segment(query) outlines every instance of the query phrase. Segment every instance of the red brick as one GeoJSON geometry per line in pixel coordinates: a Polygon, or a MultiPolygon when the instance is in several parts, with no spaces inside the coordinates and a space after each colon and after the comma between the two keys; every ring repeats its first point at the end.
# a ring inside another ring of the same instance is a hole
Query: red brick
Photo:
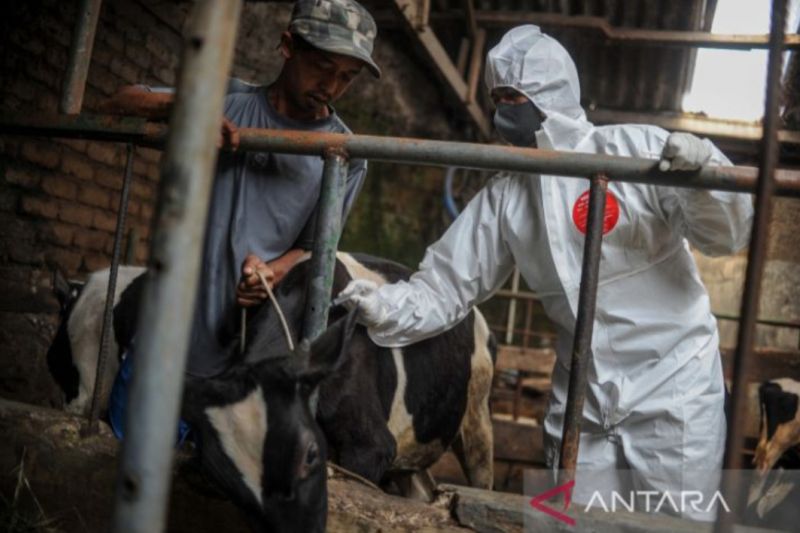
{"type": "Polygon", "coordinates": [[[119,56],[115,56],[111,61],[109,65],[109,69],[111,73],[119,77],[123,80],[131,84],[134,84],[138,82],[140,77],[138,69],[132,64],[119,56]]]}
{"type": "Polygon", "coordinates": [[[133,199],[132,198],[129,202],[128,209],[128,214],[134,216],[139,215],[140,211],[141,204],[137,201],[133,199]]]}
{"type": "Polygon", "coordinates": [[[75,200],[77,192],[77,187],[74,183],[63,177],[48,175],[42,180],[42,190],[46,193],[50,195],[69,200],[75,200]]]}
{"type": "Polygon", "coordinates": [[[176,75],[174,67],[158,67],[154,69],[154,73],[157,79],[166,86],[175,86],[176,82],[176,75]]]}
{"type": "Polygon", "coordinates": [[[29,169],[21,168],[7,167],[5,175],[6,182],[22,186],[28,188],[33,188],[37,187],[41,179],[40,174],[29,169]]]}
{"type": "Polygon", "coordinates": [[[136,153],[137,157],[140,156],[144,159],[150,163],[158,163],[160,160],[162,152],[158,150],[152,148],[140,147],[136,147],[136,153]]]}
{"type": "Polygon", "coordinates": [[[110,261],[109,257],[104,254],[96,253],[90,253],[85,255],[83,259],[83,263],[84,269],[90,272],[96,271],[101,269],[106,268],[110,265],[110,261]]]}
{"type": "Polygon", "coordinates": [[[22,145],[22,156],[29,161],[49,169],[53,169],[57,167],[60,159],[59,148],[57,145],[32,142],[27,142],[22,145]]]}
{"type": "Polygon", "coordinates": [[[92,180],[94,173],[94,169],[89,160],[83,155],[74,153],[70,151],[65,151],[62,155],[61,167],[60,167],[63,172],[83,180],[92,180]]]}
{"type": "Polygon", "coordinates": [[[40,229],[38,238],[42,241],[48,243],[66,247],[71,246],[75,230],[75,226],[70,225],[57,222],[48,222],[40,227],[40,229]]]}
{"type": "Polygon", "coordinates": [[[93,142],[88,144],[87,149],[87,153],[91,159],[110,165],[117,165],[120,161],[119,150],[116,144],[93,142]]]}
{"type": "Polygon", "coordinates": [[[47,63],[51,66],[55,68],[58,72],[62,72],[67,64],[68,60],[68,48],[64,47],[50,47],[44,57],[47,63]]]}
{"type": "Polygon", "coordinates": [[[15,211],[19,201],[20,192],[15,190],[5,190],[0,196],[0,211],[6,211],[11,212],[15,211]]]}
{"type": "Polygon", "coordinates": [[[37,91],[33,83],[29,80],[23,77],[16,77],[10,85],[10,92],[24,102],[29,102],[33,101],[35,94],[36,96],[37,91]]]}
{"type": "Polygon", "coordinates": [[[160,178],[160,166],[156,164],[152,164],[148,166],[147,177],[152,181],[157,182],[160,178]]]}
{"type": "Polygon", "coordinates": [[[154,196],[154,188],[152,184],[140,181],[133,181],[131,185],[131,192],[134,196],[144,200],[151,200],[154,196]]]}
{"type": "Polygon", "coordinates": [[[39,21],[42,29],[49,38],[54,40],[63,46],[68,47],[71,45],[71,31],[66,27],[67,22],[55,19],[48,16],[49,17],[40,17],[39,21]]]}
{"type": "Polygon", "coordinates": [[[107,209],[110,205],[110,196],[109,191],[95,185],[84,185],[78,190],[77,197],[78,201],[85,204],[107,209]]]}
{"type": "Polygon", "coordinates": [[[7,251],[9,258],[12,262],[28,264],[38,264],[42,263],[45,257],[44,251],[35,242],[21,239],[14,239],[8,247],[7,251]]]}
{"type": "Polygon", "coordinates": [[[151,62],[151,56],[141,44],[137,45],[132,42],[127,42],[125,49],[125,56],[139,67],[146,70],[149,69],[151,62]]]}
{"type": "Polygon", "coordinates": [[[82,262],[80,254],[74,251],[62,248],[52,248],[47,251],[45,255],[46,260],[49,264],[56,265],[66,272],[76,272],[79,268],[82,262]]]}
{"type": "Polygon", "coordinates": [[[93,65],[90,71],[87,79],[87,83],[99,89],[103,94],[108,95],[115,93],[121,84],[119,80],[106,69],[99,65],[93,65]]]}
{"type": "Polygon", "coordinates": [[[91,209],[74,202],[62,201],[60,206],[58,218],[63,221],[73,223],[85,227],[91,226],[93,216],[91,209]]]}
{"type": "Polygon", "coordinates": [[[148,223],[152,220],[154,211],[152,205],[148,203],[143,203],[141,209],[141,215],[148,223]]]}
{"type": "Polygon", "coordinates": [[[171,65],[176,63],[176,55],[170,48],[166,46],[153,34],[147,34],[145,41],[145,47],[153,56],[156,60],[166,65],[171,65]]]}
{"type": "Polygon", "coordinates": [[[111,213],[97,209],[93,209],[92,226],[96,228],[108,231],[114,231],[116,226],[116,217],[111,213]]]}
{"type": "Polygon", "coordinates": [[[98,46],[93,49],[92,58],[92,63],[104,66],[108,66],[113,56],[113,55],[109,48],[102,46],[98,46]]]}
{"type": "Polygon", "coordinates": [[[103,39],[111,48],[117,52],[122,53],[124,49],[124,40],[117,34],[115,30],[108,28],[108,31],[102,32],[103,39]]]}
{"type": "Polygon", "coordinates": [[[115,190],[121,190],[123,177],[121,169],[113,169],[103,166],[95,168],[95,182],[105,187],[115,190]]]}
{"type": "Polygon", "coordinates": [[[102,231],[79,228],[75,232],[73,242],[74,245],[84,249],[103,252],[105,250],[107,243],[111,240],[109,233],[102,231]]]}
{"type": "Polygon", "coordinates": [[[136,246],[135,254],[135,259],[136,263],[141,264],[146,264],[149,257],[149,244],[145,243],[141,243],[136,246]]]}
{"type": "Polygon", "coordinates": [[[23,212],[31,215],[54,219],[60,215],[60,210],[58,201],[54,199],[26,196],[22,198],[20,206],[23,212]]]}
{"type": "Polygon", "coordinates": [[[37,108],[38,109],[46,113],[57,113],[59,110],[59,100],[57,96],[53,93],[49,92],[45,92],[38,96],[36,100],[37,108]]]}
{"type": "MultiPolygon", "coordinates": [[[[85,152],[87,147],[88,141],[81,139],[57,139],[57,142],[68,146],[77,152],[85,152]]],[[[64,156],[66,156],[68,152],[64,152],[64,156]]]]}
{"type": "Polygon", "coordinates": [[[25,70],[31,78],[38,81],[51,88],[57,88],[61,80],[60,73],[56,71],[46,64],[41,58],[37,60],[26,61],[25,70]]]}

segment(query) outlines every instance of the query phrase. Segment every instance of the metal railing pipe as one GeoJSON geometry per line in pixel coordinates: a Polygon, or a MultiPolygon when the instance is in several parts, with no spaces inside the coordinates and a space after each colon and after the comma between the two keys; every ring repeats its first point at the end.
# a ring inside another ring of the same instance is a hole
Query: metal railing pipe
{"type": "MultiPolygon", "coordinates": [[[[700,189],[711,189],[755,193],[758,169],[744,166],[707,166],[698,171],[660,171],[656,160],[605,155],[555,151],[482,144],[390,137],[300,131],[241,128],[240,150],[317,155],[322,157],[329,148],[343,149],[350,157],[399,163],[450,166],[488,170],[501,170],[578,177],[603,173],[609,180],[700,189]]],[[[14,134],[124,141],[153,146],[162,144],[167,131],[165,126],[136,119],[98,116],[64,117],[53,120],[46,116],[30,117],[8,114],[0,116],[0,134],[14,134]]],[[[800,171],[776,170],[776,195],[800,197],[800,171]]]]}
{"type": "Polygon", "coordinates": [[[176,99],[170,120],[171,128],[161,168],[161,182],[148,276],[144,288],[140,324],[133,355],[133,370],[115,499],[113,530],[117,533],[156,533],[164,530],[169,486],[190,328],[196,294],[212,178],[217,155],[216,144],[219,134],[226,83],[231,64],[241,5],[241,0],[205,0],[195,4],[184,47],[176,99]]]}
{"type": "Polygon", "coordinates": [[[102,0],[82,0],[80,6],[73,35],[68,65],[63,88],[62,98],[60,104],[60,111],[65,114],[78,114],[81,110],[96,31],[102,0]]]}
{"type": "Polygon", "coordinates": [[[91,435],[96,433],[98,428],[98,419],[103,397],[107,397],[105,374],[109,353],[113,322],[113,309],[116,292],[117,278],[121,254],[128,208],[130,187],[133,176],[133,146],[128,143],[125,171],[119,202],[118,213],[113,244],[112,258],[109,273],[109,278],[104,311],[102,329],[94,387],[89,415],[87,434],[91,435]]]}
{"type": "Polygon", "coordinates": [[[310,263],[311,275],[309,279],[308,296],[304,318],[303,337],[311,342],[324,330],[327,323],[337,249],[342,230],[342,213],[348,165],[347,157],[339,151],[330,151],[326,157],[324,167],[320,196],[318,203],[315,237],[310,263]]]}
{"type": "Polygon", "coordinates": [[[590,365],[591,345],[596,305],[596,297],[598,284],[608,179],[602,174],[592,176],[590,189],[586,231],[582,262],[582,269],[573,345],[569,375],[569,382],[565,410],[558,469],[559,473],[558,486],[574,480],[579,448],[580,430],[587,385],[588,369],[590,365]]]}
{"type": "Polygon", "coordinates": [[[725,453],[725,465],[724,492],[731,505],[732,513],[719,513],[718,530],[729,531],[742,511],[745,503],[744,493],[741,489],[742,452],[744,441],[744,421],[747,417],[748,405],[747,377],[751,366],[759,306],[761,283],[767,251],[772,208],[772,198],[775,188],[774,173],[779,159],[777,132],[779,120],[779,99],[781,92],[782,50],[781,45],[786,27],[786,0],[773,0],[772,5],[770,43],[767,72],[763,136],[760,148],[761,161],[755,203],[755,213],[749,248],[744,290],[741,302],[740,321],[737,334],[737,346],[733,360],[732,403],[725,453]]]}

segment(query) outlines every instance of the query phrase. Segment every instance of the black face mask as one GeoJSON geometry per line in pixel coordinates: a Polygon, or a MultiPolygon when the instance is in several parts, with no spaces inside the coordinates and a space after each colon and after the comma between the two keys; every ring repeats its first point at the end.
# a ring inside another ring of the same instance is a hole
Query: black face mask
{"type": "Polygon", "coordinates": [[[535,134],[541,127],[543,121],[539,112],[531,101],[520,104],[499,103],[495,112],[493,122],[500,136],[512,145],[522,147],[530,147],[535,146],[536,140],[535,134]]]}

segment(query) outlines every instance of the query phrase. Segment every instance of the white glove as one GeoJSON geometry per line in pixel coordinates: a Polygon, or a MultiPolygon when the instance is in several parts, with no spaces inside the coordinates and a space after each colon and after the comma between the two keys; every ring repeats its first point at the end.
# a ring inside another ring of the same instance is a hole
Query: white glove
{"type": "Polygon", "coordinates": [[[378,288],[377,284],[372,281],[366,280],[352,280],[339,294],[333,302],[344,305],[349,311],[357,307],[359,310],[358,321],[368,327],[378,326],[384,322],[386,317],[386,312],[376,292],[378,288]]]}
{"type": "Polygon", "coordinates": [[[662,152],[659,167],[660,171],[677,170],[696,170],[708,163],[713,154],[711,142],[703,140],[691,134],[685,133],[671,133],[667,139],[662,152]]]}

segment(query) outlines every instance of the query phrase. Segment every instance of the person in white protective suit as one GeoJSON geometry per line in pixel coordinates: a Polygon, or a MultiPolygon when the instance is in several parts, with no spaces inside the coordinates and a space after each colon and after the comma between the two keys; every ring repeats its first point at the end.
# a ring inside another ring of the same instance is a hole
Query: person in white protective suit
{"type": "MultiPolygon", "coordinates": [[[[716,491],[725,443],[724,390],[716,323],[688,244],[711,256],[733,253],[748,244],[753,205],[749,195],[663,186],[613,182],[609,184],[588,387],[582,422],[574,501],[587,503],[596,487],[619,491],[626,502],[630,491],[676,492],[680,491],[716,491]]],[[[545,428],[547,462],[557,468],[578,299],[588,200],[589,180],[502,172],[476,195],[440,240],[429,247],[419,269],[408,281],[379,286],[367,281],[353,281],[339,296],[347,305],[360,307],[360,318],[377,344],[389,347],[406,345],[437,334],[459,322],[477,304],[491,296],[506,280],[515,264],[558,328],[557,355],[545,428]]],[[[578,76],[572,59],[559,43],[530,24],[510,30],[487,55],[486,82],[498,106],[494,120],[500,134],[512,144],[565,151],[661,159],[660,169],[696,169],[703,165],[731,165],[730,161],[707,140],[646,125],[593,126],[581,108],[578,76]]],[[[713,519],[702,504],[700,513],[687,508],[682,515],[702,519],[713,519]]]]}

